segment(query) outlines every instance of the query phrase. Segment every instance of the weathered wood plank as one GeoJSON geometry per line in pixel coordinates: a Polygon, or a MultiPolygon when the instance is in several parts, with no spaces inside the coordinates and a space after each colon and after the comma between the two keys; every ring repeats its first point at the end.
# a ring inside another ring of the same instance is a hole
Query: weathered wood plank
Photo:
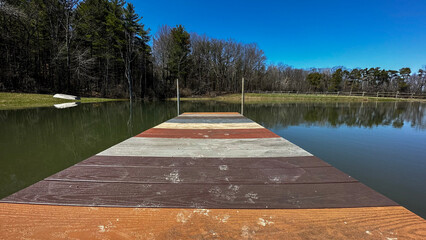
{"type": "Polygon", "coordinates": [[[249,119],[241,115],[180,115],[174,118],[177,119],[220,119],[224,118],[239,119],[249,119]]]}
{"type": "Polygon", "coordinates": [[[182,115],[177,116],[177,118],[212,118],[246,118],[243,115],[239,114],[226,114],[228,115],[218,114],[219,115],[211,114],[206,115],[204,114],[190,114],[185,115],[181,114],[182,115]]]}
{"type": "Polygon", "coordinates": [[[0,204],[0,239],[7,239],[123,239],[239,239],[364,239],[368,240],[377,239],[426,239],[426,221],[402,207],[378,207],[356,208],[271,210],[229,209],[190,209],[126,208],[109,208],[35,205],[23,204],[0,204]]]}
{"type": "Polygon", "coordinates": [[[243,116],[240,113],[236,112],[186,112],[180,115],[238,115],[243,116]]]}
{"type": "Polygon", "coordinates": [[[333,167],[305,168],[258,169],[248,169],[236,168],[231,165],[221,165],[217,167],[182,167],[153,168],[135,167],[115,167],[89,166],[77,165],[66,169],[45,179],[47,180],[108,182],[149,183],[172,183],[174,182],[191,184],[202,184],[206,183],[211,184],[273,184],[320,183],[355,182],[358,181],[333,167]]]}
{"type": "Polygon", "coordinates": [[[177,129],[250,129],[263,128],[262,126],[254,122],[252,123],[223,123],[219,124],[197,123],[162,123],[154,127],[156,128],[177,129]]]}
{"type": "Polygon", "coordinates": [[[198,139],[176,139],[132,137],[96,155],[121,156],[149,156],[166,157],[170,156],[177,157],[281,157],[304,156],[310,156],[311,154],[290,142],[281,138],[244,139],[204,139],[201,141],[198,139]]]}
{"type": "Polygon", "coordinates": [[[211,124],[230,123],[255,123],[251,120],[246,118],[174,118],[167,121],[165,122],[168,123],[202,123],[211,124]]]}
{"type": "Polygon", "coordinates": [[[128,167],[199,167],[203,168],[208,167],[213,167],[217,168],[222,165],[226,165],[233,168],[248,169],[252,168],[257,169],[271,169],[288,168],[311,167],[321,167],[330,166],[329,164],[314,156],[290,157],[285,157],[267,158],[263,157],[257,158],[191,158],[169,157],[146,157],[124,156],[97,156],[95,155],[75,165],[94,166],[128,167]]]}
{"type": "Polygon", "coordinates": [[[175,178],[176,183],[164,184],[107,183],[89,182],[41,181],[27,188],[9,196],[1,200],[1,202],[64,205],[87,206],[134,207],[199,208],[223,208],[246,209],[263,209],[267,208],[280,209],[321,208],[361,207],[382,206],[396,206],[396,203],[358,182],[354,183],[301,184],[247,185],[238,185],[231,184],[227,185],[207,184],[182,184],[175,178]]]}
{"type": "Polygon", "coordinates": [[[279,138],[281,137],[272,132],[266,129],[203,129],[168,129],[156,128],[152,128],[141,133],[134,137],[145,137],[168,138],[199,138],[222,139],[248,138],[279,138]]]}

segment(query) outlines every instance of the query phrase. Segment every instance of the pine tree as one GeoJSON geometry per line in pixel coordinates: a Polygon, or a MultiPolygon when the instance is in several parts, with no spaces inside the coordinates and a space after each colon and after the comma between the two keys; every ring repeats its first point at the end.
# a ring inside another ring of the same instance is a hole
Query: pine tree
{"type": "Polygon", "coordinates": [[[190,36],[188,32],[184,28],[181,24],[171,30],[171,38],[172,44],[171,42],[170,56],[168,65],[172,80],[177,79],[175,78],[183,79],[183,86],[185,87],[187,86],[186,79],[189,69],[188,70],[189,64],[190,42],[190,36]]]}

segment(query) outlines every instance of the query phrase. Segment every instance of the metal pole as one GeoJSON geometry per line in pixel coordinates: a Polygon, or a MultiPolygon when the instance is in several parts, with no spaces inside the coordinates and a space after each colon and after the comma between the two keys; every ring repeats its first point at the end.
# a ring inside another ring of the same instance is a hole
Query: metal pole
{"type": "Polygon", "coordinates": [[[177,113],[178,117],[180,113],[180,102],[179,87],[179,81],[177,78],[177,113]]]}
{"type": "Polygon", "coordinates": [[[242,79],[242,90],[241,105],[241,113],[243,116],[244,110],[243,112],[244,106],[244,76],[242,79]]]}

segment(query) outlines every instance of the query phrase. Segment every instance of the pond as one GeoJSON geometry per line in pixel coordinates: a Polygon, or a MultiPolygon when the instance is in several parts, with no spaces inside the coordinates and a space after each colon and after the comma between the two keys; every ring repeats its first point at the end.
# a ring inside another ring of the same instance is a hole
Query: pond
{"type": "MultiPolygon", "coordinates": [[[[426,131],[426,103],[390,102],[370,103],[295,103],[247,104],[244,108],[244,115],[301,147],[421,216],[426,219],[426,131]]],[[[176,104],[172,102],[138,102],[131,104],[127,102],[107,102],[109,103],[83,104],[76,107],[63,109],[49,108],[40,108],[0,111],[0,198],[7,196],[93,155],[115,144],[176,116],[176,104]]],[[[220,102],[182,102],[181,112],[198,111],[240,111],[240,105],[220,102]]]]}

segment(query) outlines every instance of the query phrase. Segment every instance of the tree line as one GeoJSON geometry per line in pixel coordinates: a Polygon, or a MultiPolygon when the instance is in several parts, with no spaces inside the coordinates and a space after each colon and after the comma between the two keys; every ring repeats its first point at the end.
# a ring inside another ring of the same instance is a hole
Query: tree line
{"type": "Polygon", "coordinates": [[[0,82],[0,91],[13,91],[47,93],[61,92],[89,96],[144,98],[162,98],[174,96],[177,78],[180,82],[182,96],[199,95],[212,95],[239,92],[241,88],[241,79],[245,77],[245,88],[249,91],[390,91],[421,93],[426,91],[426,67],[415,72],[408,68],[396,70],[387,70],[378,68],[348,69],[341,67],[321,69],[299,69],[283,64],[270,64],[262,50],[254,43],[246,44],[230,39],[217,39],[195,33],[188,33],[183,26],[161,26],[156,33],[151,36],[150,30],[145,27],[140,16],[136,13],[133,4],[120,0],[0,0],[0,82]]]}

